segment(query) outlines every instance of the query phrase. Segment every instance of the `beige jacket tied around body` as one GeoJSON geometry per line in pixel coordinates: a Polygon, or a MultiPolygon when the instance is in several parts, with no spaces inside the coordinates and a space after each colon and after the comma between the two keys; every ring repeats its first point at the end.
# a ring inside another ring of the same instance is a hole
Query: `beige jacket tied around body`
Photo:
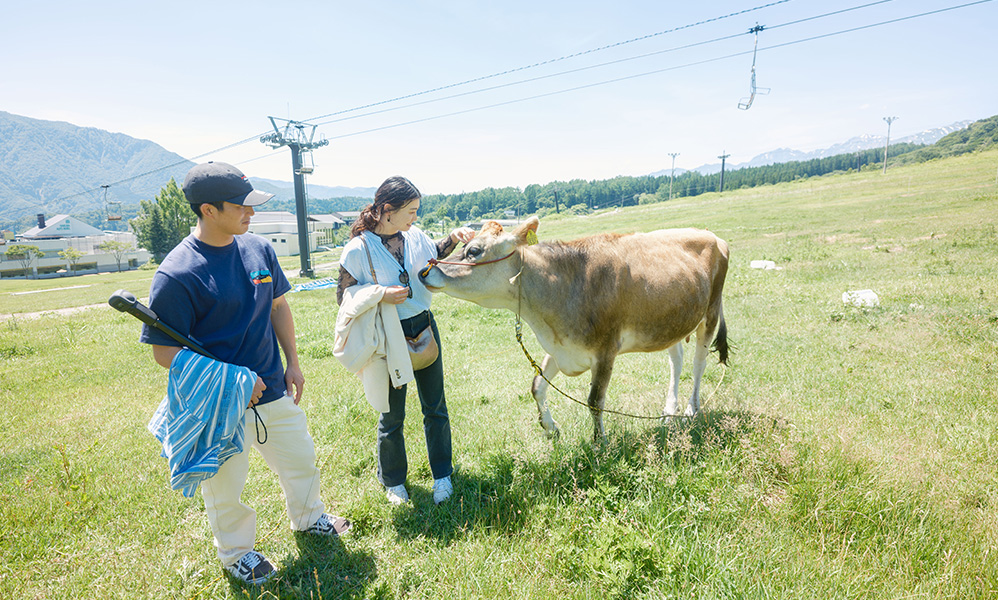
{"type": "Polygon", "coordinates": [[[387,288],[376,284],[350,286],[344,291],[343,298],[337,317],[333,353],[346,369],[357,374],[362,381],[366,397],[373,408],[380,412],[389,412],[388,384],[398,388],[413,380],[414,376],[406,342],[395,305],[381,302],[387,288]]]}

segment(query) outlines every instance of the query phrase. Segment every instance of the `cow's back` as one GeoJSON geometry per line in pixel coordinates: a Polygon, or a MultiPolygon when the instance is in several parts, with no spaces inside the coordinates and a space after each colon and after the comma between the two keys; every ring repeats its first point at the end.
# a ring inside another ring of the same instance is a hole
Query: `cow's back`
{"type": "Polygon", "coordinates": [[[564,331],[588,348],[615,347],[619,352],[660,350],[672,345],[693,331],[704,317],[708,307],[715,299],[719,300],[727,265],[727,245],[709,231],[693,229],[671,229],[636,234],[600,234],[558,245],[548,254],[549,264],[566,286],[558,295],[566,300],[554,301],[562,314],[564,331]]]}

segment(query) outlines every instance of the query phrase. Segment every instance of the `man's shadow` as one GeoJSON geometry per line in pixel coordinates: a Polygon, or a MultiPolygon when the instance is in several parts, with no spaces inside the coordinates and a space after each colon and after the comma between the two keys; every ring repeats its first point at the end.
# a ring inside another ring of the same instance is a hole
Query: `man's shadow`
{"type": "MultiPolygon", "coordinates": [[[[671,424],[611,430],[604,441],[594,444],[583,433],[569,441],[552,442],[550,453],[526,456],[510,452],[497,452],[480,459],[476,474],[458,471],[453,478],[455,492],[447,502],[435,506],[428,486],[409,485],[410,503],[391,509],[391,524],[355,523],[355,531],[380,526],[393,528],[401,540],[429,539],[445,548],[483,529],[514,536],[522,531],[538,513],[549,512],[554,515],[558,504],[577,502],[609,485],[627,488],[631,477],[649,458],[649,452],[669,462],[699,461],[711,450],[738,449],[742,438],[762,430],[786,428],[785,422],[760,415],[736,411],[707,411],[692,419],[680,419],[671,424]]],[[[263,587],[278,597],[310,597],[361,598],[380,593],[372,584],[379,576],[375,556],[367,551],[349,550],[341,538],[294,533],[299,555],[286,557],[277,576],[263,587]]],[[[247,586],[230,581],[234,594],[244,594],[247,586]]]]}
{"type": "Polygon", "coordinates": [[[236,597],[283,597],[309,598],[314,597],[337,598],[367,598],[368,583],[377,577],[377,568],[373,555],[364,551],[348,550],[343,540],[336,536],[323,536],[294,532],[294,538],[298,549],[297,556],[289,555],[282,561],[276,575],[260,587],[248,585],[229,577],[230,589],[236,597]],[[257,592],[258,596],[247,596],[247,592],[257,592]]]}

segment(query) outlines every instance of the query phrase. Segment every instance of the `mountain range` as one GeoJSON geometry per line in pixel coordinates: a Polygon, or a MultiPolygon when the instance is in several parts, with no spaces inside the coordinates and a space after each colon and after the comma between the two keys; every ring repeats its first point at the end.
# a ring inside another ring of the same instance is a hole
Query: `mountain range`
{"type": "MultiPolygon", "coordinates": [[[[0,225],[44,212],[48,214],[78,214],[104,209],[107,203],[117,202],[124,206],[138,205],[140,200],[152,200],[172,176],[180,184],[194,163],[150,141],[89,127],[80,127],[69,123],[34,119],[0,111],[0,225]],[[105,190],[100,187],[109,182],[120,182],[105,190]]],[[[308,190],[310,198],[329,198],[350,197],[373,198],[375,188],[332,187],[310,184],[308,190]]],[[[272,193],[279,199],[294,199],[294,183],[251,177],[254,187],[272,193]]]]}
{"type": "MultiPolygon", "coordinates": [[[[325,186],[308,183],[307,188],[308,197],[321,199],[351,197],[364,198],[373,198],[376,191],[375,187],[359,187],[325,186]]],[[[275,194],[276,199],[294,199],[294,183],[290,182],[254,177],[249,177],[255,189],[275,194]]]]}
{"type": "Polygon", "coordinates": [[[10,220],[40,212],[74,214],[102,208],[106,202],[119,202],[124,205],[138,203],[140,199],[152,199],[171,175],[181,181],[192,163],[152,142],[94,128],[76,126],[69,123],[38,120],[0,111],[0,220],[10,220]],[[100,189],[102,184],[124,181],[107,190],[100,189]],[[165,165],[172,165],[164,171],[159,170],[165,165]]]}
{"type": "MultiPolygon", "coordinates": [[[[126,135],[68,123],[34,119],[0,111],[0,228],[25,219],[39,212],[73,214],[102,211],[108,202],[117,202],[124,206],[137,206],[140,200],[152,200],[171,176],[180,183],[193,163],[151,141],[135,139],[126,135]],[[114,186],[105,190],[100,185],[116,181],[114,186]]],[[[745,163],[725,165],[731,169],[821,158],[883,146],[886,140],[883,136],[863,135],[825,149],[806,152],[783,148],[762,154],[745,163]]],[[[344,198],[373,198],[375,188],[357,188],[309,184],[308,191],[311,199],[344,198]]],[[[891,141],[932,144],[947,134],[967,127],[972,121],[963,121],[891,141]]],[[[294,200],[294,183],[260,178],[250,178],[255,188],[275,194],[278,200],[294,200]]],[[[721,164],[706,164],[693,170],[706,174],[719,172],[721,164]]],[[[670,169],[650,174],[656,176],[669,175],[670,169]]]]}
{"type": "MultiPolygon", "coordinates": [[[[868,134],[851,138],[844,142],[833,145],[827,148],[807,152],[785,148],[781,148],[758,155],[744,163],[726,163],[725,170],[731,170],[797,161],[804,161],[823,158],[876,148],[883,148],[887,142],[886,136],[872,135],[868,134]]],[[[965,120],[946,126],[934,128],[911,135],[891,140],[891,143],[908,143],[930,145],[951,133],[965,129],[975,121],[965,120]]],[[[715,174],[721,171],[721,162],[702,165],[691,170],[706,175],[715,174]]],[[[652,173],[653,176],[662,176],[671,174],[671,169],[652,173]]],[[[677,169],[676,175],[686,171],[677,169]]]]}

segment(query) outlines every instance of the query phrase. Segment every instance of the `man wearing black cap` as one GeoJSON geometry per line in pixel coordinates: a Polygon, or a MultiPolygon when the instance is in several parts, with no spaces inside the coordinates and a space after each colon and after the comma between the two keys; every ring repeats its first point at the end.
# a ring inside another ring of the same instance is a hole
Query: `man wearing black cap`
{"type": "MultiPolygon", "coordinates": [[[[344,534],[351,526],[347,519],[326,514],[319,493],[319,476],[313,442],[308,432],[304,413],[299,407],[304,381],[297,354],[292,313],[284,295],[291,288],[268,241],[247,232],[255,208],[274,195],[254,190],[244,174],[227,163],[211,162],[190,169],[182,189],[199,220],[194,232],[168,254],[154,276],[150,291],[150,308],[175,329],[197,341],[223,362],[250,368],[257,376],[250,404],[262,419],[266,433],[251,442],[279,476],[293,530],[326,535],[344,534]],[[281,358],[282,349],[288,367],[284,368],[281,358]]],[[[247,478],[249,444],[241,452],[224,462],[213,477],[202,482],[204,502],[221,563],[235,577],[250,583],[261,583],[276,573],[272,564],[255,549],[255,512],[239,499],[247,478]]],[[[180,346],[157,329],[144,326],[140,340],[153,346],[154,359],[168,370],[180,346]]]]}

